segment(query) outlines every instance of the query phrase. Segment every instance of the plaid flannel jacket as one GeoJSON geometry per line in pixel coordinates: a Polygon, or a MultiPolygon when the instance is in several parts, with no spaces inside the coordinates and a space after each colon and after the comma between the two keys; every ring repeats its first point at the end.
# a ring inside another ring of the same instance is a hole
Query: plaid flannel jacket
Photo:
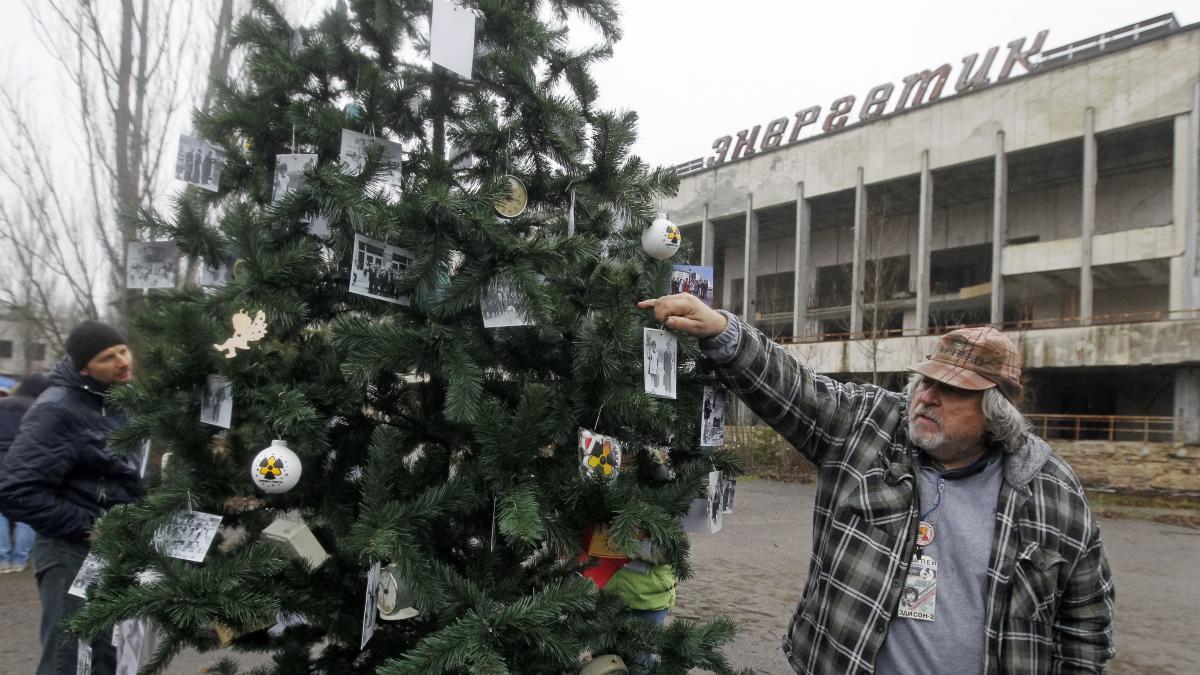
{"type": "MultiPolygon", "coordinates": [[[[833,674],[873,672],[875,659],[894,617],[915,544],[919,507],[914,471],[914,449],[908,442],[905,397],[876,387],[840,383],[811,371],[756,330],[724,311],[731,325],[722,335],[701,342],[724,382],[753,411],[818,466],[812,554],[807,583],[782,645],[796,673],[833,674]]],[[[1104,672],[1115,651],[1112,634],[1113,586],[1097,525],[1074,471],[1033,435],[1021,450],[1005,455],[1004,479],[997,505],[981,629],[986,633],[984,673],[1104,672]]]]}

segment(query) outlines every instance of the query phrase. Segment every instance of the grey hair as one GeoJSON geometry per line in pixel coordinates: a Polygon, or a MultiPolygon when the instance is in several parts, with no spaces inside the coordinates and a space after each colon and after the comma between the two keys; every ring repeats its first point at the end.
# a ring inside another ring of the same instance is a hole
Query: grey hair
{"type": "MultiPolygon", "coordinates": [[[[995,443],[1000,445],[1005,452],[1014,452],[1023,446],[1031,430],[1031,425],[1013,403],[1005,397],[998,387],[993,387],[984,391],[981,405],[985,423],[985,443],[990,444],[995,443]]],[[[924,378],[920,373],[912,373],[904,389],[904,393],[911,405],[916,388],[924,378]]]]}

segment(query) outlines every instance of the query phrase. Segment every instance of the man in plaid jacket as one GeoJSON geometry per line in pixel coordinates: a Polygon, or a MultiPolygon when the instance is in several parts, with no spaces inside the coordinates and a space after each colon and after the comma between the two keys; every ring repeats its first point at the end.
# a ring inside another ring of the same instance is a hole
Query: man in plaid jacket
{"type": "Polygon", "coordinates": [[[811,371],[758,331],[727,312],[714,311],[691,295],[679,294],[639,303],[669,328],[702,338],[701,346],[729,388],[818,467],[812,555],[807,583],[782,646],[796,673],[1023,673],[1102,672],[1115,652],[1112,633],[1113,587],[1097,524],[1074,471],[1033,433],[1014,405],[1021,395],[1019,354],[1010,340],[992,328],[960,329],[941,337],[932,356],[911,368],[914,374],[904,395],[869,386],[840,383],[811,371]]]}

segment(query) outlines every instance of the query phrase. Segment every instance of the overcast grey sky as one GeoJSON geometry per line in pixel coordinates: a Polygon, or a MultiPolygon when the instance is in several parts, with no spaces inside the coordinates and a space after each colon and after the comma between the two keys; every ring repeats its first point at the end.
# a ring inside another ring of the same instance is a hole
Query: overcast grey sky
{"type": "MultiPolygon", "coordinates": [[[[799,0],[624,0],[621,4],[624,39],[616,45],[614,58],[596,67],[603,107],[637,110],[641,121],[637,152],[652,163],[673,164],[708,155],[713,139],[817,104],[826,109],[834,99],[850,93],[861,99],[874,85],[898,81],[914,71],[950,62],[956,78],[962,57],[1000,45],[1002,61],[1007,42],[1023,37],[1030,42],[1039,30],[1048,29],[1047,49],[1164,13],[1174,12],[1183,26],[1200,19],[1195,2],[1125,1],[1008,0],[1001,2],[859,0],[855,2],[799,0]]],[[[61,107],[62,85],[32,33],[24,3],[19,0],[1,0],[0,38],[7,49],[0,75],[28,82],[27,96],[34,106],[47,112],[43,124],[53,120],[61,107]]],[[[311,19],[330,2],[291,3],[304,8],[296,19],[311,19]]],[[[578,31],[577,41],[591,40],[588,31],[578,31]]]]}

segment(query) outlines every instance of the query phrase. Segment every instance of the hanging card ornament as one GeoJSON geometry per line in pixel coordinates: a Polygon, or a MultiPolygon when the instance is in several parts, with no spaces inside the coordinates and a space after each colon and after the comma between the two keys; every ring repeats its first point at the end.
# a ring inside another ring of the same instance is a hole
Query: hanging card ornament
{"type": "Polygon", "coordinates": [[[465,79],[471,79],[475,44],[475,14],[470,10],[456,5],[448,0],[433,0],[430,28],[430,53],[432,62],[441,66],[459,75],[465,79]]]}
{"type": "Polygon", "coordinates": [[[68,595],[86,599],[86,592],[87,588],[99,582],[101,573],[106,564],[104,560],[89,552],[83,561],[68,591],[68,595]]]}
{"type": "Polygon", "coordinates": [[[691,533],[708,534],[714,534],[722,529],[724,508],[721,496],[722,472],[713,470],[709,474],[705,496],[692,501],[689,511],[683,518],[682,525],[684,530],[691,533]]]}
{"type": "Polygon", "coordinates": [[[230,428],[232,416],[233,399],[232,384],[227,378],[219,375],[208,375],[201,393],[201,422],[226,429],[230,428]]]}
{"type": "Polygon", "coordinates": [[[312,569],[317,569],[330,557],[305,523],[279,518],[274,521],[260,533],[262,539],[281,545],[290,557],[304,559],[312,569]]]}
{"type": "Polygon", "coordinates": [[[715,386],[705,386],[703,390],[702,416],[700,434],[700,446],[705,447],[715,447],[724,445],[724,438],[725,398],[723,390],[715,386]]]}
{"type": "Polygon", "coordinates": [[[192,136],[181,134],[178,141],[175,174],[176,179],[213,192],[218,192],[221,171],[225,158],[225,151],[217,146],[192,136]]]}
{"type": "Polygon", "coordinates": [[[127,247],[127,257],[126,288],[131,289],[174,288],[178,258],[176,242],[172,241],[164,242],[130,242],[127,247]]]}
{"type": "Polygon", "coordinates": [[[278,154],[276,158],[276,165],[273,184],[272,202],[278,202],[288,194],[302,188],[306,181],[305,172],[316,166],[318,157],[316,154],[278,154]]]}
{"type": "Polygon", "coordinates": [[[578,435],[579,447],[580,468],[585,476],[597,476],[605,478],[614,478],[619,475],[622,450],[620,443],[613,437],[603,435],[581,428],[578,435]]]}
{"type": "Polygon", "coordinates": [[[273,440],[271,446],[259,452],[252,463],[251,476],[255,484],[263,491],[272,494],[284,493],[295,487],[302,474],[302,465],[298,456],[289,448],[284,440],[273,440]]]}
{"type": "Polygon", "coordinates": [[[376,629],[377,605],[378,590],[380,585],[381,563],[375,562],[368,572],[362,623],[362,635],[360,649],[364,648],[373,635],[376,629]]]}
{"type": "Polygon", "coordinates": [[[495,209],[500,216],[507,218],[515,218],[523,213],[527,205],[527,191],[522,181],[511,175],[505,175],[509,185],[509,195],[495,203],[495,209]]]}
{"type": "Polygon", "coordinates": [[[249,349],[249,343],[257,341],[265,337],[267,331],[266,316],[262,310],[258,310],[253,319],[242,309],[230,319],[234,329],[234,335],[222,343],[213,345],[217,350],[225,352],[225,356],[230,359],[235,358],[237,349],[249,349]]]}
{"type": "Polygon", "coordinates": [[[681,235],[678,227],[660,214],[643,233],[641,240],[642,246],[646,253],[657,260],[664,260],[674,255],[681,245],[681,235]]]}
{"type": "Polygon", "coordinates": [[[202,562],[221,524],[222,516],[194,511],[183,511],[176,514],[172,521],[158,528],[152,542],[155,549],[165,556],[195,562],[202,562]]]}
{"type": "Polygon", "coordinates": [[[678,338],[667,330],[644,328],[644,346],[643,355],[644,391],[654,397],[672,399],[676,399],[678,338]]]}
{"type": "Polygon", "coordinates": [[[388,244],[356,233],[352,256],[349,289],[351,293],[362,295],[396,304],[408,305],[410,301],[408,296],[402,292],[401,286],[405,273],[411,265],[415,257],[412,251],[388,244]]]}
{"type": "Polygon", "coordinates": [[[381,619],[391,621],[403,620],[417,616],[419,612],[414,606],[415,595],[409,585],[405,583],[397,565],[392,564],[384,568],[381,572],[376,604],[381,619]]]}

